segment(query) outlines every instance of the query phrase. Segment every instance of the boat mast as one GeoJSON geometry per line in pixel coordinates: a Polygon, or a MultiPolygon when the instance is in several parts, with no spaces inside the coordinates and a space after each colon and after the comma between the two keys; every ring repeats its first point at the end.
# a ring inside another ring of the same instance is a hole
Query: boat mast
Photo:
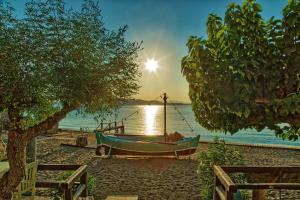
{"type": "Polygon", "coordinates": [[[167,97],[166,93],[165,92],[163,96],[164,104],[164,131],[165,141],[166,139],[167,134],[166,127],[166,111],[167,97]]]}

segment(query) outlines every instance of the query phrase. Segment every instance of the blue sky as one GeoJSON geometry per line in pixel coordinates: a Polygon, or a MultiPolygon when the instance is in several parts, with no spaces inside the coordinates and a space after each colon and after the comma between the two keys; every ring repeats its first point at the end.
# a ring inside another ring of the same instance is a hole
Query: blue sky
{"type": "MultiPolygon", "coordinates": [[[[142,73],[140,94],[135,97],[152,100],[162,93],[167,92],[172,99],[189,102],[188,91],[188,85],[181,73],[181,58],[187,53],[187,49],[185,45],[189,36],[194,35],[206,37],[206,21],[209,13],[214,13],[223,17],[228,4],[232,2],[241,3],[243,2],[240,0],[149,0],[100,0],[104,22],[107,28],[112,29],[116,29],[121,26],[126,24],[130,27],[127,33],[127,39],[134,41],[143,41],[144,50],[140,54],[139,60],[142,73]],[[159,67],[156,72],[149,73],[144,67],[144,62],[149,58],[154,58],[158,60],[159,67]]],[[[283,7],[287,4],[287,0],[259,0],[258,2],[262,5],[263,9],[262,15],[266,19],[272,17],[281,18],[283,7]]],[[[23,14],[25,1],[17,0],[8,0],[16,9],[17,15],[22,16],[23,14]]],[[[78,9],[82,1],[80,0],[65,0],[68,6],[78,9]]]]}

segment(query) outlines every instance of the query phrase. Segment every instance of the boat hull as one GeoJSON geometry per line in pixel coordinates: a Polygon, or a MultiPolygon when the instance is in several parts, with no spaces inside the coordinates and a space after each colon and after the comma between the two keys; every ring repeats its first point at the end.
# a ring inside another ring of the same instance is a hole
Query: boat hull
{"type": "MultiPolygon", "coordinates": [[[[124,155],[143,156],[184,156],[193,154],[196,150],[196,148],[181,150],[176,151],[176,155],[174,151],[166,152],[143,152],[135,151],[120,149],[112,147],[110,156],[111,155],[124,155]]],[[[102,146],[98,146],[96,150],[96,155],[103,155],[101,148],[104,148],[105,154],[106,155],[110,155],[108,154],[109,152],[110,146],[104,145],[100,145],[102,146]]]]}
{"type": "Polygon", "coordinates": [[[164,142],[165,138],[164,135],[141,135],[125,134],[112,134],[112,136],[118,137],[122,139],[128,140],[143,141],[162,142],[164,142]]]}
{"type": "Polygon", "coordinates": [[[97,140],[98,147],[95,154],[101,154],[100,148],[104,148],[106,155],[134,155],[165,156],[176,155],[174,156],[184,155],[188,155],[194,153],[198,145],[200,135],[192,138],[186,138],[182,140],[172,143],[157,142],[149,141],[140,141],[125,139],[117,137],[106,136],[99,132],[95,132],[97,140]]]}

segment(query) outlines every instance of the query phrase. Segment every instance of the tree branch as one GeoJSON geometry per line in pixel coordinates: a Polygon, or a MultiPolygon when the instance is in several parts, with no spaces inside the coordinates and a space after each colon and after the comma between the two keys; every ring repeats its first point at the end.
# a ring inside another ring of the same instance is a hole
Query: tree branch
{"type": "Polygon", "coordinates": [[[25,131],[24,138],[27,141],[29,141],[40,134],[50,129],[66,116],[70,111],[74,110],[80,106],[80,104],[76,104],[78,103],[70,105],[65,106],[62,110],[56,113],[52,116],[47,118],[47,119],[40,123],[32,127],[31,127],[25,131]]]}

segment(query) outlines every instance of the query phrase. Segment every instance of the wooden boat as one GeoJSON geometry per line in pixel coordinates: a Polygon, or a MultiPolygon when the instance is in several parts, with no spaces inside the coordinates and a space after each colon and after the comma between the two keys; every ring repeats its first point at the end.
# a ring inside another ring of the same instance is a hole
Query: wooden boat
{"type": "Polygon", "coordinates": [[[97,142],[97,146],[96,155],[102,155],[103,149],[105,155],[132,155],[155,156],[171,156],[173,155],[177,157],[181,155],[189,155],[195,152],[199,142],[200,135],[194,137],[184,138],[176,142],[171,143],[163,142],[144,141],[140,141],[105,135],[101,132],[95,131],[97,142]]]}
{"type": "Polygon", "coordinates": [[[165,136],[163,135],[144,135],[128,134],[110,134],[112,135],[105,134],[105,135],[117,137],[121,139],[129,140],[142,141],[160,142],[164,142],[165,140],[165,136]]]}
{"type": "MultiPolygon", "coordinates": [[[[111,123],[105,123],[108,124],[108,127],[103,128],[103,123],[99,124],[95,131],[97,131],[105,134],[106,135],[111,136],[118,137],[122,139],[133,140],[138,141],[142,141],[163,142],[175,142],[180,140],[184,138],[184,136],[177,132],[172,133],[168,135],[166,128],[166,109],[167,101],[168,97],[167,97],[166,93],[163,94],[164,106],[164,131],[163,135],[150,135],[144,134],[146,135],[141,134],[135,135],[137,134],[130,134],[126,133],[126,135],[124,129],[125,131],[123,120],[122,118],[121,125],[117,125],[117,122],[111,123]],[[114,134],[109,132],[112,131],[115,130],[114,134]]],[[[130,114],[129,116],[131,116],[136,113],[138,112],[136,110],[135,112],[130,114]]]]}
{"type": "Polygon", "coordinates": [[[96,135],[97,144],[96,155],[126,155],[159,156],[168,156],[173,155],[177,157],[180,155],[189,155],[195,152],[199,142],[200,135],[194,137],[190,137],[186,138],[179,133],[176,132],[171,134],[167,134],[166,127],[166,110],[167,98],[166,93],[163,94],[164,106],[164,135],[138,135],[124,134],[124,125],[122,120],[122,126],[111,127],[109,123],[109,128],[103,128],[102,123],[101,125],[102,129],[93,131],[96,135]],[[118,129],[120,128],[122,134],[115,133],[112,135],[105,135],[104,132],[108,130],[118,129]]]}

